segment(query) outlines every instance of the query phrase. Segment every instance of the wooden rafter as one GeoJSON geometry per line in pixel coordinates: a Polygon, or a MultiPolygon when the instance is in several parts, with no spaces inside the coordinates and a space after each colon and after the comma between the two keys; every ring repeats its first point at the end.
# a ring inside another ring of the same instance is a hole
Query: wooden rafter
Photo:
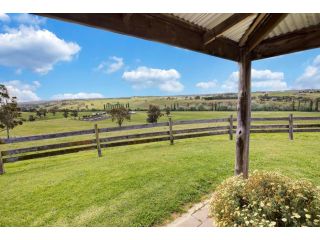
{"type": "Polygon", "coordinates": [[[242,47],[243,47],[248,39],[248,38],[252,33],[265,19],[268,15],[267,13],[261,13],[257,15],[257,16],[254,20],[250,26],[246,31],[241,38],[239,42],[239,46],[242,47]]]}
{"type": "Polygon", "coordinates": [[[194,26],[190,26],[186,23],[178,19],[169,17],[164,14],[113,14],[105,13],[107,14],[67,13],[46,13],[44,14],[37,14],[39,15],[77,23],[118,33],[124,34],[145,39],[168,44],[187,49],[227,59],[235,61],[239,60],[239,49],[237,43],[228,39],[221,39],[213,44],[203,45],[203,38],[204,30],[195,28],[194,26]]]}
{"type": "Polygon", "coordinates": [[[270,32],[288,15],[287,14],[279,13],[275,14],[268,14],[268,15],[265,20],[260,23],[253,31],[251,35],[249,35],[248,39],[245,43],[245,45],[247,52],[251,52],[270,32]]]}
{"type": "Polygon", "coordinates": [[[266,58],[294,52],[316,48],[320,47],[320,24],[294,31],[290,33],[267,39],[261,42],[254,50],[251,54],[251,57],[253,60],[266,58]]]}
{"type": "Polygon", "coordinates": [[[222,35],[226,31],[247,18],[253,14],[251,13],[238,13],[232,15],[228,18],[219,24],[209,31],[204,34],[204,45],[206,45],[213,41],[222,35]]]}

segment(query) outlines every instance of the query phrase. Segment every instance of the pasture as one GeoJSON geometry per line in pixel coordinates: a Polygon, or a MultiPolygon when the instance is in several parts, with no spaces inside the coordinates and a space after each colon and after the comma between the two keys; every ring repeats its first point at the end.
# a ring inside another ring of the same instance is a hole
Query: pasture
{"type": "MultiPolygon", "coordinates": [[[[101,158],[97,157],[96,151],[90,151],[6,164],[6,174],[0,176],[0,181],[2,205],[0,209],[0,226],[155,226],[163,224],[173,218],[173,214],[182,212],[191,204],[200,200],[208,195],[225,178],[232,175],[235,155],[235,142],[229,140],[227,135],[180,140],[171,146],[166,142],[154,143],[105,149],[101,158]]],[[[320,186],[320,145],[319,133],[295,133],[295,141],[289,141],[287,134],[281,132],[276,134],[251,134],[250,165],[250,171],[256,169],[275,170],[287,175],[298,178],[306,178],[320,186]]],[[[78,130],[92,128],[94,123],[62,118],[58,113],[56,117],[34,122],[27,122],[12,131],[12,136],[20,136],[78,130]]],[[[174,120],[185,120],[228,117],[233,112],[172,112],[174,120]]],[[[289,112],[253,112],[253,117],[287,117],[289,112]]],[[[145,123],[146,113],[138,112],[124,125],[145,123]]],[[[294,116],[320,116],[319,113],[294,112],[294,116]]],[[[97,123],[103,127],[116,126],[111,120],[104,120],[97,123]]],[[[162,117],[160,121],[167,121],[166,117],[162,117]]],[[[53,140],[45,140],[40,143],[48,142],[53,140]]],[[[20,146],[26,145],[19,142],[20,146]]]]}

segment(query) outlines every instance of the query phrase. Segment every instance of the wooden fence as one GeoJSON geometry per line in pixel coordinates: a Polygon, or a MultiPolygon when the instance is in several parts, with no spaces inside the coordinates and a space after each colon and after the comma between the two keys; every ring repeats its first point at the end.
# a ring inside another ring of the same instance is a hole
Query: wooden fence
{"type": "MultiPolygon", "coordinates": [[[[153,142],[168,141],[173,145],[175,140],[190,138],[202,137],[216,135],[228,134],[231,141],[236,128],[234,124],[237,120],[230,115],[228,118],[172,121],[170,116],[168,122],[164,122],[151,124],[143,124],[119,127],[105,128],[99,128],[96,123],[92,129],[68,132],[54,133],[50,134],[19,137],[7,139],[0,139],[0,144],[9,144],[42,140],[62,138],[73,136],[87,135],[91,134],[96,137],[93,139],[76,141],[33,146],[0,151],[0,164],[14,162],[23,160],[39,158],[83,151],[97,149],[99,158],[102,154],[101,148],[107,148],[128,145],[140,144],[153,142]],[[169,127],[164,131],[160,131],[140,133],[129,134],[117,136],[103,137],[99,134],[104,133],[124,131],[152,128],[157,128],[160,127],[169,127]],[[173,128],[180,125],[205,124],[210,123],[227,123],[226,125],[220,126],[214,126],[191,128],[176,130],[173,128]]],[[[294,132],[320,132],[320,123],[304,124],[293,124],[297,121],[311,121],[315,122],[320,120],[320,117],[295,117],[291,114],[287,117],[263,118],[252,118],[251,133],[288,133],[290,141],[293,137],[294,132]],[[272,124],[256,125],[255,122],[288,122],[280,124],[272,124]]]]}

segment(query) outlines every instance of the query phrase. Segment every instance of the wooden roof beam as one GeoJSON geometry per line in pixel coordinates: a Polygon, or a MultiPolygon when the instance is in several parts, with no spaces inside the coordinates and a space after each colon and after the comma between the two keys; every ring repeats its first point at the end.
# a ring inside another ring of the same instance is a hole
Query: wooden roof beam
{"type": "Polygon", "coordinates": [[[252,33],[265,19],[268,15],[267,13],[261,13],[257,15],[257,16],[254,20],[250,26],[246,31],[241,38],[239,42],[239,46],[242,47],[243,47],[248,39],[248,38],[252,33]]]}
{"type": "Polygon", "coordinates": [[[240,22],[244,20],[253,14],[254,13],[239,13],[231,15],[229,18],[228,18],[204,34],[204,45],[206,45],[210,43],[219,37],[225,32],[229,29],[234,26],[240,22]]]}
{"type": "Polygon", "coordinates": [[[245,43],[246,50],[247,52],[251,52],[274,28],[287,16],[287,14],[279,13],[272,14],[268,14],[268,15],[263,22],[256,27],[245,43]]]}
{"type": "Polygon", "coordinates": [[[306,50],[320,47],[320,24],[291,32],[284,35],[279,36],[267,39],[261,42],[254,50],[251,54],[251,58],[254,60],[260,59],[277,56],[279,55],[292,53],[294,52],[306,50]]]}
{"type": "Polygon", "coordinates": [[[221,38],[217,41],[211,44],[203,45],[203,38],[204,30],[188,24],[176,18],[168,16],[164,14],[131,14],[109,13],[42,13],[37,15],[48,17],[93,27],[131,36],[162,43],[168,44],[187,49],[235,61],[238,61],[239,57],[239,48],[236,42],[227,39],[221,38]]]}

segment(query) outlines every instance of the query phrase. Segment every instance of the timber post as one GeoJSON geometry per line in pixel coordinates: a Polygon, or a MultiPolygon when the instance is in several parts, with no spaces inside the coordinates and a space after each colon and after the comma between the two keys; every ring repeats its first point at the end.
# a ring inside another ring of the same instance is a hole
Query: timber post
{"type": "Polygon", "coordinates": [[[95,132],[96,142],[97,146],[98,156],[101,157],[102,155],[100,143],[99,132],[98,126],[96,123],[94,126],[95,132]]]}
{"type": "Polygon", "coordinates": [[[293,140],[293,114],[289,114],[289,139],[292,140],[293,140]]]}
{"type": "Polygon", "coordinates": [[[170,144],[173,145],[174,143],[173,128],[173,124],[171,115],[170,117],[169,115],[168,120],[169,131],[170,139],[170,144]]]}
{"type": "Polygon", "coordinates": [[[4,168],[3,159],[2,158],[1,149],[0,151],[0,175],[4,174],[5,173],[4,168]]]}
{"type": "Polygon", "coordinates": [[[237,119],[236,142],[236,148],[235,171],[235,175],[243,174],[244,179],[248,177],[249,153],[250,122],[251,120],[251,62],[250,55],[242,48],[240,52],[239,71],[239,88],[237,108],[237,119]]]}
{"type": "Polygon", "coordinates": [[[231,114],[229,118],[229,140],[233,140],[233,115],[231,114]]]}

